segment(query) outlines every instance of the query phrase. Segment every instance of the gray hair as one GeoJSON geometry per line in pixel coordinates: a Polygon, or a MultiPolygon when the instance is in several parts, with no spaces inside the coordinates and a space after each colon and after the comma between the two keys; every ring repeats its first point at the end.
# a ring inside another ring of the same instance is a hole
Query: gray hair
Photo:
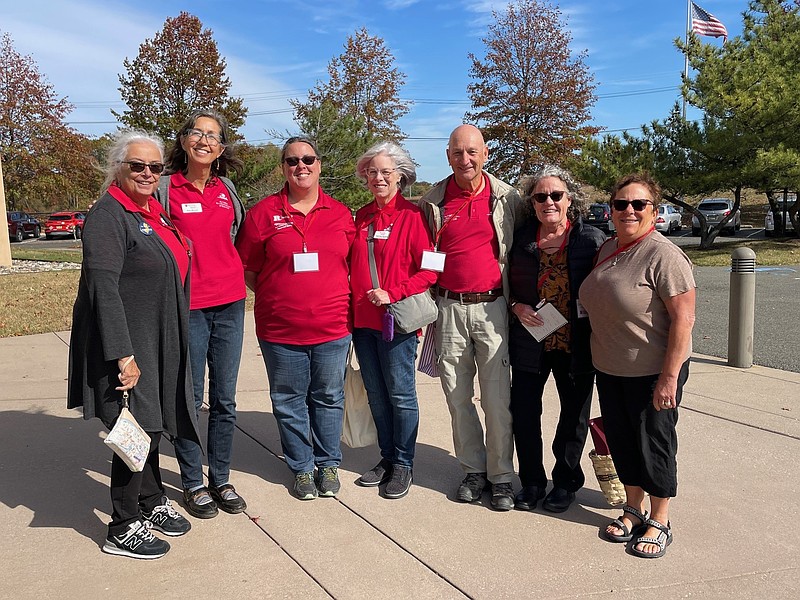
{"type": "Polygon", "coordinates": [[[415,164],[409,153],[397,143],[389,141],[381,141],[372,146],[358,159],[356,167],[356,174],[361,181],[367,183],[367,178],[366,171],[369,164],[375,157],[381,154],[385,155],[393,161],[396,169],[400,174],[399,186],[400,190],[410,187],[416,180],[416,175],[415,164]]]}
{"type": "Polygon", "coordinates": [[[130,145],[136,143],[150,143],[158,149],[162,163],[164,160],[164,144],[161,138],[156,135],[140,129],[124,129],[119,131],[114,135],[112,143],[106,154],[105,164],[102,169],[105,174],[105,179],[101,188],[103,192],[108,189],[109,185],[116,180],[127,154],[130,145]]]}
{"type": "Polygon", "coordinates": [[[532,194],[538,183],[543,179],[549,177],[553,177],[559,179],[566,185],[568,194],[572,202],[571,206],[567,209],[567,217],[573,223],[586,209],[586,198],[582,190],[581,185],[570,172],[559,166],[551,164],[542,165],[535,173],[523,179],[523,197],[527,202],[528,208],[530,209],[534,219],[536,219],[535,212],[532,208],[532,194]]]}

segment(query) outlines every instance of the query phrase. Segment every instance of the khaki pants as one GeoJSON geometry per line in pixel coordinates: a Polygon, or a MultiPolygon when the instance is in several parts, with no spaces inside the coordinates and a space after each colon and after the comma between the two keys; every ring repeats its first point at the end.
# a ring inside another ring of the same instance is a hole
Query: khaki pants
{"type": "Polygon", "coordinates": [[[464,471],[468,473],[486,472],[490,483],[511,483],[514,474],[513,459],[512,419],[510,409],[510,376],[508,346],[507,304],[502,297],[491,303],[461,304],[456,300],[439,298],[439,313],[436,332],[436,344],[441,384],[450,410],[455,451],[464,471]],[[485,415],[486,435],[484,442],[484,432],[473,400],[476,371],[479,379],[481,406],[485,415]]]}

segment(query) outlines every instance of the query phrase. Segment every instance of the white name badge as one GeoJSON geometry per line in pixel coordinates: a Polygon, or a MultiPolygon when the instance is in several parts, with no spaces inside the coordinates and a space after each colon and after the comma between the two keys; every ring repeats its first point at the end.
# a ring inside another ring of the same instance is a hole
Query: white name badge
{"type": "Polygon", "coordinates": [[[586,310],[583,306],[579,299],[576,299],[576,303],[577,313],[578,318],[586,318],[589,316],[587,311],[586,310]]]}
{"type": "Polygon", "coordinates": [[[376,231],[374,234],[374,238],[377,239],[384,240],[388,239],[390,234],[390,230],[386,229],[388,230],[376,231]]]}
{"type": "Polygon", "coordinates": [[[304,253],[296,253],[293,255],[294,265],[294,273],[307,272],[314,272],[319,271],[319,267],[318,252],[306,252],[304,253]]]}
{"type": "Polygon", "coordinates": [[[202,204],[198,202],[196,203],[185,203],[181,204],[181,209],[184,214],[193,213],[202,213],[202,204]]]}
{"type": "Polygon", "coordinates": [[[423,251],[421,268],[438,272],[442,272],[444,268],[445,262],[446,254],[442,252],[432,251],[423,251]]]}

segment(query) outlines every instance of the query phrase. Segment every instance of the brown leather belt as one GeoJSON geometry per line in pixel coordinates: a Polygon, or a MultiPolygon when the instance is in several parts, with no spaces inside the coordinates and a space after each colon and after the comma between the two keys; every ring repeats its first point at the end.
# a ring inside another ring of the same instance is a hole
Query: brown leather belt
{"type": "Polygon", "coordinates": [[[439,287],[438,290],[438,295],[444,298],[456,300],[463,304],[472,304],[484,302],[492,302],[499,298],[503,297],[503,288],[498,288],[484,292],[476,292],[460,293],[452,292],[446,289],[439,287]]]}

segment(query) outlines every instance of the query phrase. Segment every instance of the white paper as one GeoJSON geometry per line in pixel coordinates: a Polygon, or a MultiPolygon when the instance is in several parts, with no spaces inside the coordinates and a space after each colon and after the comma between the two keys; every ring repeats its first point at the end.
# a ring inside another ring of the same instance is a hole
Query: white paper
{"type": "Polygon", "coordinates": [[[181,204],[182,211],[184,214],[195,213],[202,213],[202,204],[198,202],[194,203],[185,203],[181,204]]]}
{"type": "Polygon", "coordinates": [[[539,343],[555,331],[567,323],[567,321],[561,313],[551,303],[547,303],[536,309],[537,314],[543,321],[543,325],[539,326],[531,326],[523,324],[526,329],[539,343]]]}
{"type": "Polygon", "coordinates": [[[307,272],[314,272],[319,271],[319,261],[317,252],[307,252],[305,253],[296,253],[293,255],[294,263],[294,273],[307,272]]]}
{"type": "Polygon", "coordinates": [[[421,268],[438,272],[442,272],[444,269],[446,253],[440,252],[436,252],[427,250],[423,252],[421,268]]]}

